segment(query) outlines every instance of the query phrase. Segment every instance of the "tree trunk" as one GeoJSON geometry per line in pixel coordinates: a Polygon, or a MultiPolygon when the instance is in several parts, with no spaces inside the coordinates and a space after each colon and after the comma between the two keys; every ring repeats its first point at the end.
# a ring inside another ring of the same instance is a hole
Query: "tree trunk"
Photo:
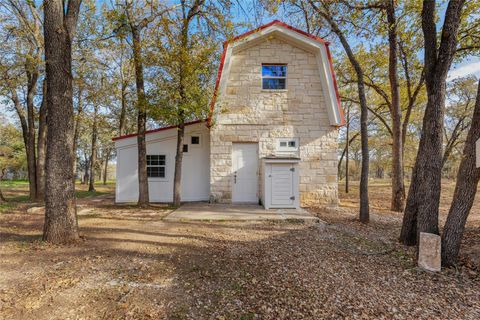
{"type": "Polygon", "coordinates": [[[176,154],[175,161],[174,184],[174,194],[173,205],[177,207],[181,205],[181,176],[182,168],[183,152],[184,130],[184,125],[183,123],[178,126],[177,133],[177,137],[176,154]]]}
{"type": "Polygon", "coordinates": [[[391,98],[392,134],[392,189],[391,210],[399,212],[403,211],[405,198],[404,189],[403,157],[402,128],[402,113],[401,109],[397,67],[398,63],[397,32],[397,26],[395,14],[395,0],[389,0],[387,6],[388,33],[389,49],[389,77],[391,93],[391,98]]]}
{"type": "MultiPolygon", "coordinates": [[[[73,168],[73,176],[74,184],[77,176],[77,149],[80,130],[81,118],[81,116],[83,112],[83,90],[82,86],[79,86],[78,90],[77,101],[77,113],[75,117],[74,124],[73,148],[74,159],[73,168]]],[[[85,179],[82,183],[86,183],[85,179]]]]}
{"type": "Polygon", "coordinates": [[[426,75],[425,79],[428,99],[423,120],[422,132],[406,205],[400,238],[400,242],[406,245],[415,245],[420,232],[439,234],[438,221],[438,212],[441,189],[441,181],[444,115],[446,88],[446,78],[451,65],[456,48],[458,30],[462,8],[465,0],[450,0],[446,11],[440,44],[437,48],[437,36],[435,14],[436,6],[433,0],[424,0],[422,14],[422,26],[425,42],[425,63],[426,75]]]}
{"type": "Polygon", "coordinates": [[[147,110],[145,93],[144,88],[144,84],[143,65],[141,47],[141,36],[139,27],[133,26],[131,27],[133,42],[133,51],[136,80],[137,102],[138,113],[137,120],[137,134],[138,156],[138,173],[139,191],[138,206],[143,207],[149,205],[149,197],[148,182],[146,157],[147,153],[146,148],[146,134],[147,110]]]}
{"type": "MultiPolygon", "coordinates": [[[[346,53],[348,58],[354,69],[357,76],[357,83],[359,100],[361,112],[360,118],[361,134],[361,143],[362,159],[360,185],[360,209],[359,218],[362,223],[369,223],[369,202],[368,187],[369,165],[368,127],[368,107],[365,92],[364,73],[351,48],[346,37],[332,17],[331,13],[326,2],[321,2],[323,9],[321,9],[311,0],[309,2],[312,7],[330,26],[332,30],[338,37],[346,53]]],[[[327,45],[327,51],[329,50],[327,45]]]]}
{"type": "Polygon", "coordinates": [[[27,162],[27,166],[29,185],[29,196],[32,201],[36,199],[36,182],[35,169],[32,169],[32,164],[35,164],[35,147],[32,151],[31,140],[32,131],[33,133],[33,140],[35,136],[34,128],[34,124],[31,124],[28,122],[31,118],[31,114],[29,110],[26,115],[19,98],[15,87],[11,86],[10,88],[11,94],[11,98],[20,121],[22,132],[23,141],[25,146],[25,151],[27,162]],[[32,125],[33,125],[33,132],[32,130],[32,125]]]}
{"type": "MultiPolygon", "coordinates": [[[[0,186],[0,204],[3,203],[7,202],[7,201],[3,195],[1,188],[1,184],[0,186]]],[[[6,169],[5,168],[1,168],[3,169],[0,172],[0,184],[1,182],[2,181],[5,174],[6,169]]]]}
{"type": "Polygon", "coordinates": [[[85,185],[89,182],[90,170],[90,157],[87,156],[87,154],[84,155],[85,160],[84,171],[82,182],[82,184],[86,184],[85,185]]]}
{"type": "Polygon", "coordinates": [[[98,136],[97,129],[97,118],[98,106],[95,106],[94,108],[93,123],[92,128],[91,149],[90,173],[89,187],[88,191],[91,192],[95,192],[95,185],[94,187],[95,179],[95,167],[97,160],[97,134],[98,136]]]}
{"type": "Polygon", "coordinates": [[[445,266],[452,266],[456,264],[466,222],[468,216],[473,204],[477,190],[478,183],[480,179],[480,168],[476,168],[476,142],[480,137],[480,80],[479,82],[475,107],[471,125],[464,148],[463,155],[457,175],[456,184],[454,195],[442,237],[442,264],[445,266]]]}
{"type": "Polygon", "coordinates": [[[105,185],[107,184],[108,172],[108,168],[109,160],[111,152],[111,150],[109,149],[105,151],[107,152],[106,153],[104,161],[104,166],[103,181],[103,185],[105,185]]]}
{"type": "Polygon", "coordinates": [[[119,123],[119,136],[121,136],[125,134],[125,128],[126,110],[127,105],[126,100],[126,83],[122,82],[124,81],[122,79],[121,92],[121,109],[119,123]]]}
{"type": "Polygon", "coordinates": [[[28,126],[27,153],[27,162],[28,168],[29,182],[30,200],[37,200],[36,161],[36,139],[35,118],[35,114],[34,97],[36,93],[38,77],[38,71],[31,68],[30,63],[26,62],[27,86],[27,96],[26,98],[28,126]]]}
{"type": "Polygon", "coordinates": [[[346,152],[345,156],[346,156],[345,178],[345,191],[348,195],[349,191],[349,143],[350,145],[349,139],[350,119],[350,105],[348,105],[347,114],[346,134],[346,149],[345,147],[346,152]]]}
{"type": "Polygon", "coordinates": [[[74,120],[73,107],[73,80],[71,68],[72,58],[72,51],[71,44],[77,21],[81,0],[69,0],[65,13],[64,1],[59,0],[44,1],[44,28],[46,71],[47,93],[47,121],[48,129],[47,136],[45,214],[45,219],[43,239],[53,243],[67,243],[79,239],[76,209],[75,188],[73,177],[74,154],[73,149],[74,120]]]}
{"type": "Polygon", "coordinates": [[[46,125],[47,117],[46,92],[47,85],[45,79],[43,82],[43,95],[39,113],[39,119],[38,121],[39,125],[37,141],[37,165],[36,169],[37,179],[37,199],[44,202],[45,192],[45,168],[46,146],[47,124],[46,125]]]}

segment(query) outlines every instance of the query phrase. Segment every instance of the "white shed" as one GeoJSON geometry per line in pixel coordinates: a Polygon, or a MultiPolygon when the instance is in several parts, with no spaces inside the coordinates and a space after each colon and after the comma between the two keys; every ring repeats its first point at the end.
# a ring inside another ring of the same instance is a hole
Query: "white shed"
{"type": "MultiPolygon", "coordinates": [[[[182,201],[205,201],[209,199],[210,192],[209,183],[209,161],[210,151],[209,132],[204,122],[191,122],[185,126],[184,155],[182,166],[182,201]]],[[[147,148],[147,163],[149,190],[149,197],[151,202],[173,202],[173,186],[174,168],[176,151],[177,127],[168,127],[149,131],[146,136],[147,148]]],[[[114,139],[117,152],[117,164],[116,203],[134,202],[138,201],[138,189],[137,160],[137,136],[133,134],[114,139]]]]}

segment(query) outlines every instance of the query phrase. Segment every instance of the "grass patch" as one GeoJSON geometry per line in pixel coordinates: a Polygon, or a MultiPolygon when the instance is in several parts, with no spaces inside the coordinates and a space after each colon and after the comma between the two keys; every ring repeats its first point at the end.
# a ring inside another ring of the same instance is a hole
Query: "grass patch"
{"type": "Polygon", "coordinates": [[[77,190],[76,193],[76,197],[80,199],[82,198],[93,197],[108,194],[105,192],[95,191],[89,192],[91,191],[87,191],[77,190]]]}
{"type": "Polygon", "coordinates": [[[15,206],[14,204],[10,203],[3,203],[1,204],[0,205],[0,213],[4,213],[2,212],[13,209],[15,206]]]}
{"type": "Polygon", "coordinates": [[[20,203],[25,203],[30,201],[29,195],[17,195],[19,196],[15,196],[7,198],[7,199],[9,202],[20,203]]]}
{"type": "Polygon", "coordinates": [[[0,183],[0,187],[3,188],[20,187],[24,186],[28,186],[29,184],[28,180],[2,180],[0,183]]]}

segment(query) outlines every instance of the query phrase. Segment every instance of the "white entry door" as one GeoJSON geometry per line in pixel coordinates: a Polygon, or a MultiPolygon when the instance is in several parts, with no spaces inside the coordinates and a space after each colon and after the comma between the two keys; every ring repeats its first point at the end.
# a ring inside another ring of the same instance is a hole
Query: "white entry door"
{"type": "Polygon", "coordinates": [[[243,203],[258,203],[258,145],[253,143],[233,143],[232,148],[232,202],[243,203]]]}
{"type": "Polygon", "coordinates": [[[294,173],[295,167],[291,164],[282,164],[278,163],[271,166],[271,204],[274,206],[283,206],[288,207],[293,205],[295,200],[294,193],[293,183],[294,173]]]}

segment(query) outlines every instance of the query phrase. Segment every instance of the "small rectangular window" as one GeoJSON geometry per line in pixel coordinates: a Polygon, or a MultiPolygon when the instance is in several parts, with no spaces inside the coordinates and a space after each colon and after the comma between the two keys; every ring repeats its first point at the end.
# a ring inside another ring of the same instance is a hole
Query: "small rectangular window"
{"type": "Polygon", "coordinates": [[[283,65],[263,64],[262,67],[262,89],[267,90],[279,90],[286,89],[287,65],[283,65]]]}
{"type": "Polygon", "coordinates": [[[191,144],[194,145],[199,145],[200,143],[200,137],[198,136],[191,136],[191,144]]]}
{"type": "Polygon", "coordinates": [[[277,151],[282,152],[294,152],[298,151],[298,146],[299,146],[298,142],[298,138],[279,138],[277,141],[277,151]]]}
{"type": "Polygon", "coordinates": [[[148,177],[157,178],[165,178],[166,162],[166,156],[164,155],[147,155],[147,175],[148,177]]]}
{"type": "Polygon", "coordinates": [[[188,153],[188,144],[184,144],[183,147],[183,151],[184,153],[188,153]]]}

